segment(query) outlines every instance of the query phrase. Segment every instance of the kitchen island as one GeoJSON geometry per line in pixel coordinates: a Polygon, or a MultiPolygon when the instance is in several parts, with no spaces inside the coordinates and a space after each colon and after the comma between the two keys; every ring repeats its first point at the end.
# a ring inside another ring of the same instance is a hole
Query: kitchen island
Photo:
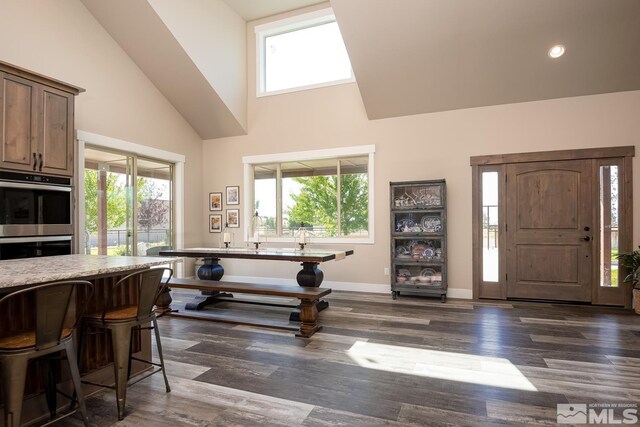
{"type": "MultiPolygon", "coordinates": [[[[99,312],[104,308],[113,286],[118,280],[132,272],[175,261],[171,258],[117,256],[67,255],[46,257],[6,260],[0,261],[0,297],[8,293],[31,286],[57,281],[77,279],[91,281],[95,287],[94,295],[85,308],[86,312],[99,312]]],[[[87,337],[83,359],[78,361],[82,374],[90,374],[93,380],[113,382],[112,369],[105,368],[112,363],[112,350],[109,337],[105,334],[98,334],[87,337]]],[[[0,337],[33,327],[34,317],[32,311],[33,303],[25,298],[14,302],[12,307],[0,313],[0,337]]],[[[39,397],[44,387],[44,376],[37,374],[39,369],[42,374],[42,366],[37,361],[30,366],[25,393],[25,397],[37,397],[33,399],[26,398],[23,423],[46,414],[46,406],[39,397]]],[[[148,359],[151,353],[151,333],[147,330],[133,336],[133,351],[140,354],[141,358],[148,359]]],[[[114,295],[114,303],[124,305],[136,303],[136,295],[125,292],[114,295]]],[[[134,363],[132,367],[132,373],[147,369],[149,365],[134,363]]],[[[62,373],[58,379],[62,383],[68,378],[62,373]]],[[[81,295],[77,295],[78,301],[85,298],[81,295]]]]}
{"type": "Polygon", "coordinates": [[[64,280],[76,279],[87,280],[108,276],[128,274],[133,271],[151,267],[155,265],[166,264],[176,259],[171,259],[154,257],[87,255],[76,254],[46,257],[5,260],[0,261],[0,292],[4,293],[16,290],[26,286],[64,280]]]}

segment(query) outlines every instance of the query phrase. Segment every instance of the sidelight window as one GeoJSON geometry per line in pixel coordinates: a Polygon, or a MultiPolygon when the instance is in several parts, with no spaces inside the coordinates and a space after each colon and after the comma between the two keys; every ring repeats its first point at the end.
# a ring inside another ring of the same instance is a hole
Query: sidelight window
{"type": "Polygon", "coordinates": [[[473,234],[474,256],[474,297],[487,298],[505,298],[506,281],[507,277],[505,260],[506,254],[505,248],[506,232],[505,199],[504,195],[506,183],[506,172],[503,165],[474,165],[473,196],[473,234]]]}
{"type": "Polygon", "coordinates": [[[484,282],[499,282],[499,225],[498,172],[496,171],[482,172],[482,225],[483,265],[482,276],[484,282]]]}
{"type": "Polygon", "coordinates": [[[619,190],[619,169],[617,165],[599,166],[599,190],[600,234],[599,238],[600,248],[600,258],[599,263],[600,276],[599,280],[600,286],[607,287],[617,287],[619,284],[618,263],[617,256],[619,252],[619,219],[620,215],[619,190]]]}

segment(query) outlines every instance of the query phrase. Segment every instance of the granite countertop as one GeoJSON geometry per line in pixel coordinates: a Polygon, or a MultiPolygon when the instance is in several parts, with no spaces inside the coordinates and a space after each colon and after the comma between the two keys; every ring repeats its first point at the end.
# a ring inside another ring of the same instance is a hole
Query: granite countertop
{"type": "Polygon", "coordinates": [[[68,255],[8,260],[0,260],[0,290],[32,284],[44,283],[53,281],[75,279],[82,279],[102,275],[134,270],[167,263],[178,259],[175,258],[166,258],[134,256],[121,256],[87,255],[75,254],[77,255],[68,255]]]}

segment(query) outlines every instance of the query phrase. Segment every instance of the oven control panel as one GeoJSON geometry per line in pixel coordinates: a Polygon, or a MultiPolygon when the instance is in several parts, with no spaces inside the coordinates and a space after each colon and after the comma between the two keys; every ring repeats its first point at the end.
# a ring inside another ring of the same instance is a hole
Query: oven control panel
{"type": "Polygon", "coordinates": [[[16,172],[0,171],[0,180],[22,182],[28,182],[48,184],[64,185],[69,186],[71,185],[71,178],[55,177],[40,175],[17,173],[16,172]]]}

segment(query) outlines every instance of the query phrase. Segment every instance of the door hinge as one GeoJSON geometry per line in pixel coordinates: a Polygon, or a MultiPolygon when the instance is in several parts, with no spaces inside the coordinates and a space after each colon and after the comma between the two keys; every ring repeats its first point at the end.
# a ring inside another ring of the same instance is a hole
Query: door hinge
{"type": "Polygon", "coordinates": [[[506,172],[505,175],[505,182],[509,181],[508,180],[506,172]]]}
{"type": "Polygon", "coordinates": [[[508,231],[508,224],[505,224],[505,231],[508,231]]]}
{"type": "Polygon", "coordinates": [[[505,274],[505,280],[508,281],[508,274],[505,274]]]}

